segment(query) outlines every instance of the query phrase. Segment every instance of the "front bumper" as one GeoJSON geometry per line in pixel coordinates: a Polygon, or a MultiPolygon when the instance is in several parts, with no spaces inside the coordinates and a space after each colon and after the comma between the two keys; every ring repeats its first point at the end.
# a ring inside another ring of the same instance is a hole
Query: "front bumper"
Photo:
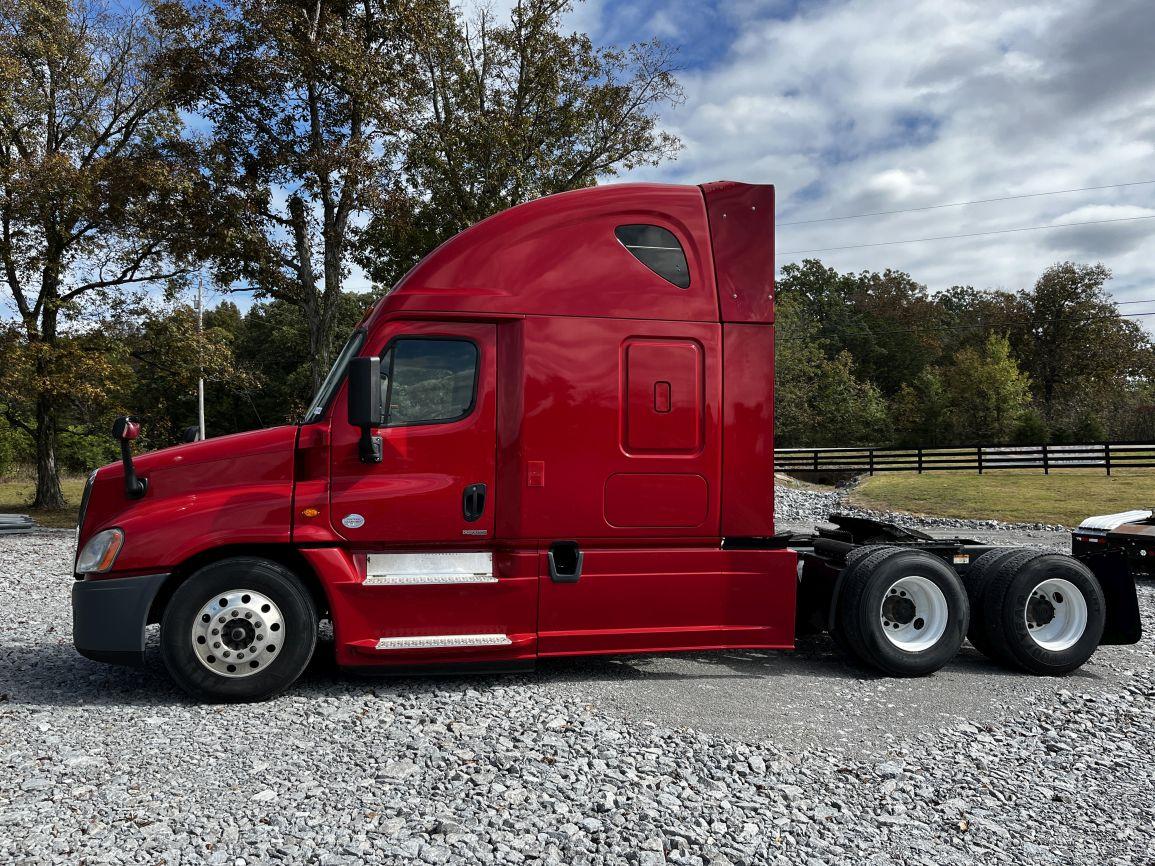
{"type": "Polygon", "coordinates": [[[108,579],[74,581],[72,592],[74,646],[81,654],[93,660],[121,664],[139,665],[143,663],[146,626],[152,603],[170,573],[108,579]]]}

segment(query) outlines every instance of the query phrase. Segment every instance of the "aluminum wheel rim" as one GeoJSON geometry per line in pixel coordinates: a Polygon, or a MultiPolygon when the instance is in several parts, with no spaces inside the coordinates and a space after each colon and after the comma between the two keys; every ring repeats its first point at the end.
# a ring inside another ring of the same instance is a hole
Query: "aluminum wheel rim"
{"type": "Polygon", "coordinates": [[[909,652],[922,652],[934,646],[945,632],[949,616],[949,606],[942,590],[931,579],[918,575],[910,575],[898,579],[887,588],[879,609],[880,625],[888,641],[899,649],[909,652]]]}
{"type": "Polygon", "coordinates": [[[1024,619],[1029,634],[1036,644],[1044,649],[1055,652],[1066,650],[1078,643],[1086,630],[1088,622],[1088,607],[1083,595],[1072,582],[1060,578],[1053,578],[1041,582],[1032,589],[1024,611],[1024,619]]]}
{"type": "Polygon", "coordinates": [[[278,606],[262,593],[247,589],[236,589],[213,596],[197,613],[191,631],[192,648],[200,662],[213,673],[230,678],[242,678],[255,675],[269,666],[278,655],[286,638],[284,620],[278,606]]]}

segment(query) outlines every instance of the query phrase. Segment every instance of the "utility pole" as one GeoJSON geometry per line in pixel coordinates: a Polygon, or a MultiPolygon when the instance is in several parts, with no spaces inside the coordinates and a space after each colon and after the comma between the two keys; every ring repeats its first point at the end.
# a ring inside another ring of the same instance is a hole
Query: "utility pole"
{"type": "Polygon", "coordinates": [[[198,363],[199,367],[198,388],[198,414],[199,436],[202,441],[206,438],[206,430],[204,396],[203,357],[203,278],[198,276],[198,292],[197,296],[198,318],[197,332],[198,338],[198,363]]]}

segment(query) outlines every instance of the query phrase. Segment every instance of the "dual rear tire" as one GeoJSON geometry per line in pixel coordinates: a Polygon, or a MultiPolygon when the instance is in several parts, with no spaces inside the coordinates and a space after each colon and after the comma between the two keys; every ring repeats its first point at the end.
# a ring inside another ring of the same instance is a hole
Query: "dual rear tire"
{"type": "Polygon", "coordinates": [[[1016,549],[996,549],[983,554],[974,562],[964,579],[973,614],[968,637],[977,650],[1004,666],[1043,675],[1061,675],[1077,669],[1089,659],[1101,641],[1106,619],[1106,605],[1102,588],[1093,573],[1076,558],[1053,552],[1016,549]]]}
{"type": "Polygon", "coordinates": [[[1096,649],[1104,631],[1106,606],[1101,587],[1090,569],[1074,558],[1057,553],[1017,548],[994,549],[978,557],[962,578],[939,557],[924,551],[893,546],[877,546],[852,550],[837,587],[831,626],[832,637],[841,650],[856,660],[891,676],[921,676],[938,670],[956,655],[965,636],[984,654],[1004,666],[1045,675],[1065,674],[1083,665],[1096,649]]]}
{"type": "Polygon", "coordinates": [[[938,557],[919,550],[882,546],[853,557],[839,584],[832,632],[836,643],[858,661],[892,676],[922,676],[938,670],[957,654],[968,628],[969,607],[965,590],[957,574],[938,557]]]}

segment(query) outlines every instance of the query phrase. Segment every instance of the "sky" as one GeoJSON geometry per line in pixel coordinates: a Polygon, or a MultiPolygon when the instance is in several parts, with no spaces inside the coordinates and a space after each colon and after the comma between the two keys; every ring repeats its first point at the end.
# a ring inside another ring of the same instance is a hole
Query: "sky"
{"type": "MultiPolygon", "coordinates": [[[[676,161],[632,172],[622,179],[686,183],[724,179],[776,184],[778,205],[777,250],[788,252],[1028,227],[1155,216],[1155,183],[851,220],[783,226],[794,221],[1097,186],[1155,180],[1155,8],[1153,0],[1041,0],[1037,2],[967,2],[936,0],[592,0],[575,8],[570,22],[604,44],[659,38],[677,47],[686,102],[663,112],[662,122],[686,145],[676,161]]],[[[1109,287],[1119,301],[1154,300],[1125,307],[1125,312],[1155,311],[1155,218],[1069,228],[779,256],[778,264],[813,256],[842,271],[901,269],[934,291],[956,285],[1016,290],[1030,286],[1046,266],[1059,260],[1101,261],[1115,272],[1109,287]]],[[[1155,326],[1155,315],[1137,320],[1155,326]]]]}

